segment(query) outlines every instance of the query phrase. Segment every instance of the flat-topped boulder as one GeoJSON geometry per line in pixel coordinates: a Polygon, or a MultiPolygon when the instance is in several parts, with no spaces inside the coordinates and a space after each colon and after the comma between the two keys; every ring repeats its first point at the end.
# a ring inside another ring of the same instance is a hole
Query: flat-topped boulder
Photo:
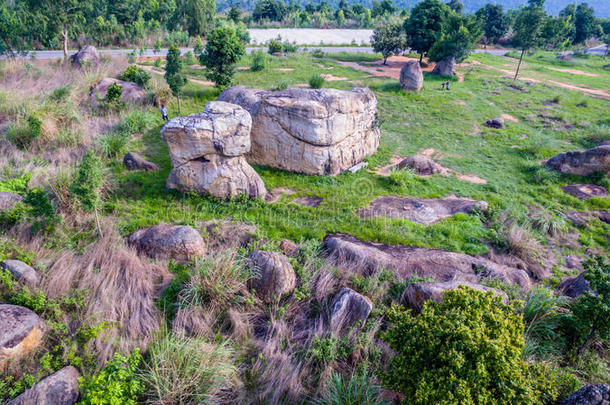
{"type": "Polygon", "coordinates": [[[403,300],[412,308],[417,311],[420,311],[424,303],[429,300],[433,300],[440,303],[445,293],[451,290],[457,289],[462,286],[485,292],[492,291],[496,296],[500,296],[505,303],[508,303],[508,296],[502,291],[489,287],[474,283],[462,281],[449,281],[436,283],[430,282],[418,282],[409,284],[403,294],[403,300]]]}
{"type": "Polygon", "coordinates": [[[141,229],[129,235],[127,239],[127,243],[139,252],[155,259],[174,259],[178,261],[187,261],[202,256],[205,252],[205,243],[198,231],[189,226],[165,224],[158,225],[141,229]]]}
{"type": "Polygon", "coordinates": [[[5,369],[11,361],[19,360],[34,350],[40,343],[43,337],[45,329],[44,323],[39,316],[29,309],[19,306],[7,304],[0,304],[0,370],[5,369]]]}
{"type": "Polygon", "coordinates": [[[398,165],[398,169],[409,169],[413,170],[416,174],[421,175],[429,175],[438,174],[442,173],[443,169],[440,165],[433,160],[428,157],[420,155],[414,155],[406,158],[401,161],[398,165]]]}
{"type": "Polygon", "coordinates": [[[90,45],[86,45],[78,50],[75,54],[71,55],[70,59],[72,64],[76,66],[81,67],[87,64],[91,64],[94,65],[100,62],[99,54],[97,50],[94,46],[90,45]]]}
{"type": "Polygon", "coordinates": [[[580,199],[586,199],[596,197],[605,197],[608,193],[604,187],[596,185],[590,184],[570,184],[560,188],[568,194],[580,199]]]}
{"type": "Polygon", "coordinates": [[[409,61],[401,68],[399,81],[402,89],[408,91],[418,91],[423,87],[424,78],[422,70],[420,65],[418,61],[409,61]]]}
{"type": "Polygon", "coordinates": [[[586,150],[573,151],[559,154],[553,157],[546,162],[547,167],[565,174],[570,174],[586,176],[599,172],[610,174],[610,145],[602,145],[586,150]]]}
{"type": "Polygon", "coordinates": [[[230,198],[244,193],[251,197],[264,197],[268,192],[262,180],[246,160],[244,156],[251,148],[250,134],[252,123],[250,113],[238,105],[219,101],[207,103],[202,113],[174,118],[164,125],[161,131],[161,135],[168,145],[173,168],[166,182],[166,187],[184,192],[193,191],[203,195],[210,195],[221,198],[230,198]]]}
{"type": "Polygon", "coordinates": [[[36,270],[31,267],[25,263],[19,260],[5,260],[0,263],[0,268],[4,269],[11,273],[16,280],[24,283],[30,287],[36,286],[40,282],[40,277],[36,270]]]}
{"type": "Polygon", "coordinates": [[[0,191],[0,211],[9,211],[13,209],[17,203],[22,202],[24,198],[20,195],[12,192],[0,191]]]}
{"type": "Polygon", "coordinates": [[[284,170],[315,175],[335,175],[352,167],[361,162],[363,158],[374,153],[379,145],[380,132],[376,124],[377,100],[369,88],[357,88],[351,91],[332,89],[310,89],[294,88],[274,92],[237,86],[224,90],[217,100],[238,104],[250,112],[252,119],[251,141],[252,145],[250,152],[246,155],[249,163],[268,166],[284,170]]]}
{"type": "Polygon", "coordinates": [[[254,250],[248,256],[248,267],[254,271],[254,275],[250,282],[250,286],[255,290],[257,295],[266,302],[271,302],[285,294],[292,292],[296,286],[296,274],[290,262],[287,257],[277,252],[254,250]]]}
{"type": "Polygon", "coordinates": [[[370,299],[349,288],[343,287],[333,298],[330,307],[330,325],[332,331],[337,332],[347,329],[368,318],[373,306],[370,299]]]}
{"type": "Polygon", "coordinates": [[[455,75],[455,57],[451,56],[444,59],[436,63],[434,68],[431,73],[436,75],[451,76],[455,75]]]}
{"type": "Polygon", "coordinates": [[[384,196],[373,199],[367,208],[357,210],[359,217],[366,218],[384,217],[391,218],[403,218],[418,223],[428,225],[459,213],[465,213],[469,214],[478,210],[485,211],[487,208],[487,203],[470,199],[458,198],[425,199],[390,196],[384,196]]]}
{"type": "Polygon", "coordinates": [[[7,404],[8,405],[72,405],[76,403],[79,397],[78,382],[80,375],[79,371],[73,366],[68,366],[45,378],[7,404]]]}
{"type": "Polygon", "coordinates": [[[95,85],[90,91],[89,96],[90,102],[93,107],[97,107],[99,104],[99,100],[104,99],[110,85],[115,84],[120,85],[122,88],[121,102],[129,104],[147,104],[149,101],[149,97],[146,91],[136,83],[124,81],[113,78],[104,78],[95,85]]]}
{"type": "Polygon", "coordinates": [[[430,277],[438,282],[461,281],[476,283],[486,278],[501,280],[509,284],[515,284],[528,291],[532,283],[527,273],[523,270],[495,263],[487,259],[465,254],[434,249],[408,246],[400,246],[364,241],[350,235],[342,234],[327,234],[324,238],[323,248],[328,260],[332,263],[349,271],[365,275],[375,274],[382,269],[392,270],[398,279],[407,279],[414,276],[423,277],[430,277]]]}

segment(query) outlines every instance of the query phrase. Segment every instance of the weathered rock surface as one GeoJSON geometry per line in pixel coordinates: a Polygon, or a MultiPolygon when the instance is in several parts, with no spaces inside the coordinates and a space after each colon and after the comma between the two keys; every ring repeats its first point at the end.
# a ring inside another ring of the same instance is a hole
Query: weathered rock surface
{"type": "Polygon", "coordinates": [[[287,257],[277,252],[254,250],[248,256],[248,267],[254,270],[255,276],[251,279],[250,284],[260,298],[267,302],[272,302],[273,300],[293,291],[296,286],[296,274],[287,257]]]}
{"type": "Polygon", "coordinates": [[[568,255],[564,257],[566,267],[570,269],[577,269],[582,270],[583,268],[582,264],[583,260],[582,258],[576,255],[568,255]]]}
{"type": "Polygon", "coordinates": [[[338,331],[348,328],[356,324],[357,322],[366,320],[372,309],[372,303],[370,299],[349,288],[344,287],[335,295],[331,303],[330,310],[330,320],[331,330],[338,331]]]}
{"type": "Polygon", "coordinates": [[[95,47],[90,45],[86,45],[80,49],[77,53],[73,54],[70,58],[73,65],[81,67],[86,64],[97,64],[100,60],[98,52],[95,47]]]}
{"type": "Polygon", "coordinates": [[[107,91],[111,84],[117,84],[122,86],[122,94],[121,101],[130,104],[146,104],[150,101],[146,91],[135,83],[123,81],[112,78],[104,78],[92,88],[89,94],[90,103],[93,107],[97,107],[99,104],[99,99],[104,99],[106,95],[107,91]]]}
{"type": "Polygon", "coordinates": [[[423,87],[424,78],[422,70],[420,65],[418,61],[409,61],[401,68],[400,75],[400,85],[403,90],[412,91],[418,91],[423,87]]]}
{"type": "Polygon", "coordinates": [[[490,291],[494,293],[494,295],[501,297],[505,303],[508,303],[508,296],[502,291],[489,287],[474,283],[459,281],[449,281],[447,282],[432,283],[430,282],[422,282],[412,283],[408,285],[403,294],[403,300],[412,308],[417,311],[420,311],[424,303],[429,300],[433,300],[440,303],[444,294],[448,291],[457,289],[461,286],[469,287],[476,290],[485,292],[490,291]]]}
{"type": "Polygon", "coordinates": [[[166,224],[161,224],[152,227],[141,229],[128,236],[127,241],[129,245],[133,247],[139,252],[156,259],[174,259],[180,261],[185,261],[202,256],[205,252],[205,244],[203,239],[199,233],[193,228],[189,226],[185,226],[166,224]]]}
{"type": "Polygon", "coordinates": [[[587,385],[569,396],[569,397],[563,400],[560,405],[607,405],[610,401],[610,385],[606,384],[600,384],[596,385],[587,385]]]}
{"type": "Polygon", "coordinates": [[[428,225],[459,213],[465,213],[469,214],[473,212],[477,209],[484,211],[487,209],[487,203],[468,199],[452,198],[432,199],[425,199],[389,196],[384,196],[373,199],[367,208],[357,210],[359,217],[366,218],[384,217],[391,218],[403,218],[418,223],[428,225]]]}
{"type": "Polygon", "coordinates": [[[596,185],[590,184],[572,184],[561,187],[562,190],[568,194],[580,199],[586,199],[594,197],[605,197],[608,193],[604,187],[596,185]]]}
{"type": "Polygon", "coordinates": [[[413,170],[416,174],[421,175],[429,175],[438,174],[442,172],[441,166],[428,157],[419,155],[415,155],[406,158],[398,164],[399,169],[409,168],[413,170]]]}
{"type": "Polygon", "coordinates": [[[610,224],[610,211],[593,211],[592,214],[603,222],[610,224]]]}
{"type": "Polygon", "coordinates": [[[424,277],[430,277],[439,282],[456,281],[465,281],[475,283],[486,278],[498,279],[511,284],[516,284],[525,290],[529,290],[531,283],[526,271],[494,263],[489,260],[464,254],[434,249],[405,246],[399,246],[363,241],[350,235],[340,234],[327,234],[324,239],[324,250],[328,259],[337,266],[366,275],[374,274],[381,269],[392,270],[398,279],[407,279],[413,276],[424,277]]]}
{"type": "Polygon", "coordinates": [[[485,125],[488,127],[496,129],[503,129],[504,127],[504,119],[502,118],[494,118],[496,119],[491,119],[486,121],[485,125]]]}
{"type": "Polygon", "coordinates": [[[257,227],[254,225],[226,220],[211,220],[201,224],[207,234],[205,238],[208,246],[213,249],[225,249],[246,247],[254,240],[257,227]]]}
{"type": "Polygon", "coordinates": [[[238,105],[222,102],[209,102],[202,113],[172,119],[163,127],[161,134],[168,144],[173,167],[166,183],[167,187],[185,192],[191,190],[204,195],[208,194],[221,198],[227,198],[243,194],[253,197],[264,197],[267,192],[262,180],[246,160],[243,155],[250,150],[250,131],[252,124],[250,114],[238,105]]]}
{"type": "Polygon", "coordinates": [[[36,270],[31,267],[25,263],[21,261],[17,260],[6,260],[1,262],[0,263],[0,267],[10,272],[16,280],[22,282],[31,287],[35,286],[40,282],[40,278],[36,270]]]}
{"type": "Polygon", "coordinates": [[[587,150],[573,151],[559,154],[553,157],[546,162],[546,166],[551,169],[567,174],[572,174],[586,176],[598,172],[610,174],[610,145],[603,145],[587,150]]]}
{"type": "Polygon", "coordinates": [[[380,134],[375,124],[377,101],[373,93],[367,88],[358,88],[351,91],[345,91],[333,89],[307,89],[295,88],[274,92],[237,86],[224,90],[217,100],[238,104],[248,110],[252,116],[251,149],[247,155],[248,163],[263,165],[290,171],[315,175],[335,175],[354,166],[364,158],[378,149],[380,134]]]}
{"type": "Polygon", "coordinates": [[[21,195],[14,193],[4,191],[0,191],[0,211],[9,211],[13,209],[17,203],[23,201],[23,197],[21,195]]]}
{"type": "Polygon", "coordinates": [[[128,170],[138,170],[153,171],[158,170],[162,167],[154,163],[148,161],[138,154],[133,152],[128,152],[124,157],[123,162],[125,166],[128,170]]]}
{"type": "Polygon", "coordinates": [[[8,405],[72,405],[76,403],[79,397],[78,384],[78,379],[81,375],[76,368],[72,366],[68,366],[45,378],[16,398],[8,403],[8,405]]]}
{"type": "Polygon", "coordinates": [[[0,370],[2,370],[8,365],[11,360],[17,360],[28,354],[39,345],[44,334],[45,327],[43,321],[32,311],[26,308],[18,306],[6,304],[0,304],[0,370]]]}
{"type": "Polygon", "coordinates": [[[455,57],[449,57],[442,60],[437,63],[431,73],[436,75],[453,76],[455,73],[454,65],[455,67],[455,57]]]}
{"type": "Polygon", "coordinates": [[[310,207],[312,208],[316,208],[323,202],[323,198],[316,196],[305,196],[303,197],[298,197],[293,200],[293,202],[302,206],[310,207]]]}
{"type": "Polygon", "coordinates": [[[298,245],[291,241],[285,239],[280,242],[279,249],[285,254],[290,257],[296,257],[300,254],[300,249],[298,245]]]}
{"type": "Polygon", "coordinates": [[[577,297],[581,295],[587,291],[591,291],[589,283],[584,277],[584,273],[580,273],[578,276],[570,278],[564,280],[559,284],[558,289],[566,296],[573,298],[577,297]]]}

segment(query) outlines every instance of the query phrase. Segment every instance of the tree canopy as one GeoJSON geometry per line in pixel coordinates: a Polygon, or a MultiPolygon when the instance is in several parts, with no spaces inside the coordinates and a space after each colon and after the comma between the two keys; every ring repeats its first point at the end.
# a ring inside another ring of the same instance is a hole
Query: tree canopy
{"type": "Polygon", "coordinates": [[[442,32],[442,25],[451,10],[446,4],[436,0],[423,0],[414,7],[409,17],[404,21],[404,29],[406,33],[408,46],[422,55],[426,54],[438,39],[442,32]]]}

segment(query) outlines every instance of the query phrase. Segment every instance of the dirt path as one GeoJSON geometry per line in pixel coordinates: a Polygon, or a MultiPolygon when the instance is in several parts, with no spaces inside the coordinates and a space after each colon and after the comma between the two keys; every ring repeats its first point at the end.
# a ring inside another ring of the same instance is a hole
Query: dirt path
{"type": "MultiPolygon", "coordinates": [[[[154,74],[163,75],[165,74],[165,70],[161,69],[157,70],[153,66],[143,65],[138,64],[138,66],[154,74]]],[[[195,79],[191,77],[188,77],[188,80],[194,83],[195,83],[207,86],[214,86],[215,84],[214,82],[195,79]]]]}

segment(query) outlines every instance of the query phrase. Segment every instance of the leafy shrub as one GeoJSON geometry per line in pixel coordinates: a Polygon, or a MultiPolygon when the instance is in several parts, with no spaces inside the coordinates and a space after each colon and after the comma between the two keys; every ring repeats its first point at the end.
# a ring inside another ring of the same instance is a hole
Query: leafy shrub
{"type": "Polygon", "coordinates": [[[181,338],[168,333],[158,341],[149,346],[149,360],[144,364],[140,377],[146,384],[145,393],[150,403],[158,404],[215,403],[220,392],[231,387],[236,368],[231,361],[233,350],[225,343],[210,343],[198,338],[181,338]]]}
{"type": "Polygon", "coordinates": [[[121,101],[122,97],[122,86],[116,83],[112,83],[108,88],[105,97],[101,101],[100,105],[102,109],[107,110],[119,110],[124,107],[124,103],[121,101]]]}
{"type": "Polygon", "coordinates": [[[118,76],[119,81],[120,80],[129,82],[133,82],[144,88],[148,87],[149,82],[151,78],[150,74],[145,70],[135,65],[130,65],[122,74],[118,76]]]}
{"type": "Polygon", "coordinates": [[[99,144],[103,154],[104,155],[110,158],[116,158],[122,156],[125,152],[129,143],[130,139],[129,133],[122,131],[111,131],[103,135],[99,140],[99,144]]]}
{"type": "Polygon", "coordinates": [[[250,69],[252,71],[260,71],[264,69],[266,65],[266,57],[265,53],[261,50],[258,50],[252,53],[252,61],[250,69]]]}
{"type": "Polygon", "coordinates": [[[113,358],[109,361],[99,373],[90,377],[83,377],[79,378],[79,386],[81,394],[81,399],[79,404],[88,405],[108,405],[119,404],[132,405],[136,404],[137,396],[145,389],[143,384],[136,375],[137,368],[142,361],[142,357],[137,349],[130,355],[125,357],[115,353],[113,358]]]}
{"type": "Polygon", "coordinates": [[[3,181],[0,181],[0,191],[5,191],[14,193],[23,194],[26,192],[29,182],[31,178],[31,173],[26,173],[26,174],[3,181]]]}
{"type": "Polygon", "coordinates": [[[268,45],[268,52],[269,54],[280,53],[282,52],[282,43],[279,41],[275,39],[274,39],[270,41],[268,45]]]}
{"type": "Polygon", "coordinates": [[[96,209],[99,203],[99,190],[103,182],[102,167],[102,163],[99,157],[95,156],[92,150],[88,149],[85,153],[77,172],[77,174],[70,188],[71,193],[80,203],[83,209],[90,211],[96,209]]]}
{"type": "Polygon", "coordinates": [[[297,45],[289,42],[284,42],[282,45],[283,52],[288,53],[293,53],[297,52],[298,48],[297,45]]]}
{"type": "Polygon", "coordinates": [[[284,90],[288,88],[289,84],[287,80],[283,79],[281,79],[277,84],[275,89],[278,90],[284,90]]]}
{"type": "Polygon", "coordinates": [[[53,90],[49,96],[50,99],[56,102],[62,102],[67,100],[70,95],[71,91],[71,87],[67,85],[65,86],[60,86],[53,90]]]}
{"type": "Polygon", "coordinates": [[[191,52],[190,50],[186,52],[185,57],[185,64],[190,66],[195,64],[196,62],[196,60],[192,51],[191,52]]]}
{"type": "Polygon", "coordinates": [[[60,221],[60,217],[56,213],[56,211],[50,199],[49,193],[44,189],[40,187],[29,189],[23,201],[27,208],[27,214],[31,221],[31,232],[37,232],[41,230],[47,232],[52,232],[60,221]]]}
{"type": "Polygon", "coordinates": [[[131,110],[125,117],[124,123],[118,126],[117,130],[124,130],[132,134],[139,133],[143,133],[148,130],[152,128],[156,125],[156,116],[149,111],[141,110],[131,110]]]}
{"type": "Polygon", "coordinates": [[[323,58],[325,55],[324,51],[321,50],[323,49],[316,48],[318,49],[314,49],[311,53],[312,56],[318,58],[323,58]]]}
{"type": "Polygon", "coordinates": [[[499,296],[462,287],[445,294],[440,304],[431,300],[425,303],[420,314],[416,317],[408,310],[394,305],[387,314],[392,326],[381,336],[397,354],[390,360],[390,370],[383,377],[384,383],[405,395],[410,404],[450,404],[461,403],[484,404],[527,404],[539,402],[538,379],[532,379],[527,365],[521,358],[524,345],[522,319],[521,315],[517,314],[513,305],[505,305],[499,296]]]}
{"type": "Polygon", "coordinates": [[[15,126],[10,127],[7,133],[7,138],[18,147],[23,149],[29,147],[33,141],[41,137],[42,133],[42,121],[34,115],[30,115],[27,119],[27,125],[15,127],[15,126]]]}
{"type": "Polygon", "coordinates": [[[322,88],[325,82],[324,78],[318,74],[315,74],[311,76],[309,80],[309,84],[312,89],[318,89],[322,88]]]}
{"type": "Polygon", "coordinates": [[[160,69],[162,66],[162,62],[163,64],[162,58],[158,57],[160,58],[155,59],[154,64],[155,67],[160,69]]]}
{"type": "Polygon", "coordinates": [[[137,55],[135,51],[131,51],[127,56],[128,62],[131,64],[135,64],[137,61],[137,55]]]}
{"type": "Polygon", "coordinates": [[[556,297],[551,290],[544,287],[539,287],[532,290],[529,294],[523,310],[524,329],[524,333],[526,344],[524,353],[527,355],[534,355],[540,358],[546,358],[559,354],[564,346],[565,342],[560,329],[565,315],[565,309],[566,301],[564,297],[556,297]]]}
{"type": "Polygon", "coordinates": [[[372,376],[367,370],[362,373],[353,374],[350,378],[346,380],[338,373],[333,373],[330,379],[330,382],[322,399],[314,401],[314,404],[321,405],[334,405],[357,404],[375,405],[387,403],[381,397],[381,387],[374,382],[372,376]]]}

